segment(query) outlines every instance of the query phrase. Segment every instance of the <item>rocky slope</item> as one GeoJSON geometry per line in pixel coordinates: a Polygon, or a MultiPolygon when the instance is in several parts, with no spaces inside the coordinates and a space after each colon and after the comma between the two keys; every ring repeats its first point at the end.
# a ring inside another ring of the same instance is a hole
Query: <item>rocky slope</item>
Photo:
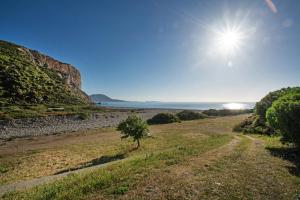
{"type": "Polygon", "coordinates": [[[37,104],[41,103],[48,104],[81,104],[90,102],[89,97],[81,89],[81,80],[80,73],[76,68],[69,64],[63,63],[51,57],[42,54],[37,51],[26,48],[15,44],[0,40],[0,104],[37,104]]]}

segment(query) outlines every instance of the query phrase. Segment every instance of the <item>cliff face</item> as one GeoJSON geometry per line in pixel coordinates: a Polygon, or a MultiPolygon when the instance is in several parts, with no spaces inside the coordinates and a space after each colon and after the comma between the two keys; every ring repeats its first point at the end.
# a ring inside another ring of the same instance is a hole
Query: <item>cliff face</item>
{"type": "Polygon", "coordinates": [[[51,57],[30,49],[4,41],[0,41],[0,101],[6,101],[11,103],[16,102],[43,103],[43,101],[50,103],[60,103],[59,98],[65,103],[72,103],[71,98],[75,101],[74,103],[84,102],[86,103],[90,102],[89,96],[81,90],[81,79],[80,72],[73,66],[69,64],[63,63],[51,57]]]}
{"type": "Polygon", "coordinates": [[[69,85],[72,87],[75,87],[79,89],[81,88],[81,79],[80,72],[76,68],[69,64],[63,63],[54,59],[54,58],[42,54],[37,51],[24,48],[25,51],[27,52],[34,63],[42,67],[45,67],[53,70],[57,72],[60,77],[69,85]]]}

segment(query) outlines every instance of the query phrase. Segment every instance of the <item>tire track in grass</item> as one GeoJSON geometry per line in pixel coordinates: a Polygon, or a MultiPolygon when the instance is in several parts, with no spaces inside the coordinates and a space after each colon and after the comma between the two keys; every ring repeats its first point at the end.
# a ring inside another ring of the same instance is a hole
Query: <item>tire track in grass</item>
{"type": "Polygon", "coordinates": [[[181,182],[187,183],[188,182],[193,182],[195,169],[198,169],[211,164],[227,156],[229,156],[240,143],[244,137],[236,135],[229,143],[200,154],[189,159],[179,164],[172,165],[162,170],[158,170],[156,174],[144,180],[140,183],[138,187],[122,196],[120,196],[116,199],[137,199],[142,196],[144,200],[145,199],[168,199],[168,192],[173,194],[182,190],[182,188],[172,191],[173,187],[172,185],[181,182]]]}

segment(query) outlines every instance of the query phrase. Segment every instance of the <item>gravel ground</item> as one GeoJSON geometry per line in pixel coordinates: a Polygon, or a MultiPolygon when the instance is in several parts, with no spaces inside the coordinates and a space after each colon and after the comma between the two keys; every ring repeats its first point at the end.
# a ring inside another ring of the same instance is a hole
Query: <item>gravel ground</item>
{"type": "MultiPolygon", "coordinates": [[[[58,134],[63,133],[71,133],[80,130],[82,130],[116,126],[119,122],[132,113],[128,111],[111,111],[113,112],[101,113],[94,113],[89,119],[83,120],[76,116],[51,116],[40,118],[17,119],[12,121],[0,121],[0,140],[6,140],[18,137],[24,137],[44,135],[58,134]]],[[[172,110],[150,109],[146,109],[144,110],[137,110],[136,113],[141,117],[146,120],[152,117],[156,114],[162,112],[175,113],[180,110],[172,110]]]]}

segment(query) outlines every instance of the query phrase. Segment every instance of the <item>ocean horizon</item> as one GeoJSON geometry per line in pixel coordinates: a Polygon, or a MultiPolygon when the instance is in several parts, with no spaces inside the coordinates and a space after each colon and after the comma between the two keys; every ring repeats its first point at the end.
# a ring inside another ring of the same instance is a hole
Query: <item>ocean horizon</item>
{"type": "Polygon", "coordinates": [[[120,102],[102,102],[96,105],[103,107],[126,108],[131,108],[152,109],[178,109],[197,110],[218,109],[253,109],[255,105],[255,102],[170,102],[148,101],[142,102],[136,101],[124,101],[120,102]]]}

